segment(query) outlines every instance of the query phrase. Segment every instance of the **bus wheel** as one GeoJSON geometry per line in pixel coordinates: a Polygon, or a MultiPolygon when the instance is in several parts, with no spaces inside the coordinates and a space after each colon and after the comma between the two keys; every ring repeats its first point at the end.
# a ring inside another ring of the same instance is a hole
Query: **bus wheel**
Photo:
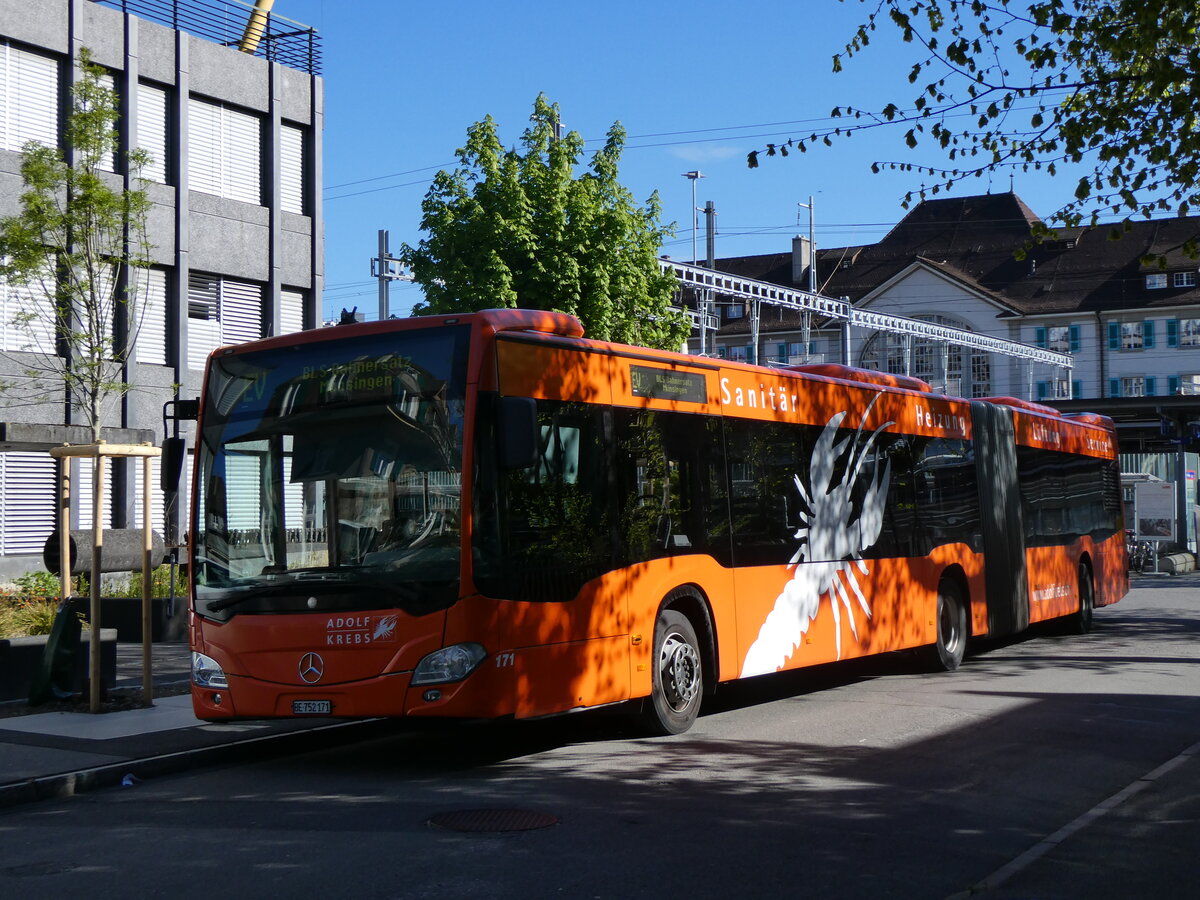
{"type": "Polygon", "coordinates": [[[933,660],[938,670],[951,671],[957,670],[964,656],[967,639],[967,610],[958,585],[950,579],[944,579],[939,586],[937,602],[937,638],[933,660]]]}
{"type": "Polygon", "coordinates": [[[1079,609],[1068,620],[1070,632],[1076,634],[1086,634],[1091,630],[1093,618],[1094,598],[1094,589],[1090,572],[1087,565],[1080,563],[1078,576],[1079,609]]]}
{"type": "Polygon", "coordinates": [[[656,735],[678,734],[687,731],[697,718],[703,695],[703,673],[698,641],[694,630],[688,619],[677,611],[668,609],[661,613],[655,628],[653,686],[649,704],[644,714],[647,727],[656,735]]]}

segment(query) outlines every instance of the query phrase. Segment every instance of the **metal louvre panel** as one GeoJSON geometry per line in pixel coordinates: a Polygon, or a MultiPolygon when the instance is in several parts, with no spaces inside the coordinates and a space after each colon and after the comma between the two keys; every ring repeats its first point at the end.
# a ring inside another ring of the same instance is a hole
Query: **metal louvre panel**
{"type": "Polygon", "coordinates": [[[7,47],[7,100],[5,114],[5,149],[20,151],[27,141],[37,141],[48,146],[58,146],[58,65],[55,59],[12,47],[7,47]]]}
{"type": "Polygon", "coordinates": [[[231,532],[237,530],[254,530],[260,528],[261,510],[260,486],[267,448],[266,442],[252,450],[248,447],[242,452],[227,447],[227,455],[225,464],[226,496],[230,498],[238,497],[238,502],[230,502],[227,527],[231,532]]]}
{"type": "Polygon", "coordinates": [[[221,283],[220,330],[222,343],[241,343],[262,338],[262,320],[263,290],[261,285],[222,279],[221,283]]]}
{"type": "Polygon", "coordinates": [[[131,272],[131,278],[136,279],[137,289],[132,310],[133,321],[137,330],[134,351],[137,362],[145,364],[167,365],[167,275],[164,269],[148,269],[131,272]]]}
{"type": "MultiPolygon", "coordinates": [[[[159,475],[161,466],[159,457],[150,457],[151,471],[151,527],[161,535],[165,535],[164,493],[159,489],[160,480],[159,475]]],[[[143,520],[143,463],[142,458],[132,457],[126,464],[133,467],[134,498],[133,507],[134,515],[130,522],[130,527],[141,529],[143,520]]]]}
{"type": "MultiPolygon", "coordinates": [[[[98,168],[110,172],[116,172],[116,167],[114,150],[112,146],[101,155],[98,164],[98,168]]],[[[99,86],[113,92],[116,95],[118,89],[114,78],[111,73],[103,73],[98,77],[97,82],[99,86]]],[[[119,96],[113,96],[119,108],[119,96]]]]}
{"type": "Polygon", "coordinates": [[[284,211],[302,215],[305,214],[304,201],[304,171],[303,132],[301,128],[284,124],[281,128],[280,139],[281,154],[280,165],[281,207],[284,211]]]}
{"type": "Polygon", "coordinates": [[[227,108],[223,108],[224,137],[223,146],[224,179],[222,196],[257,205],[262,205],[261,174],[261,121],[258,116],[227,108]]]}
{"type": "Polygon", "coordinates": [[[0,149],[12,149],[9,145],[9,111],[11,103],[10,98],[10,65],[11,47],[6,43],[0,41],[0,149]]]}
{"type": "Polygon", "coordinates": [[[305,294],[301,291],[284,289],[280,293],[280,334],[294,333],[303,330],[303,321],[305,294]]]}
{"type": "MultiPolygon", "coordinates": [[[[94,475],[96,459],[81,456],[78,460],[78,475],[73,479],[72,494],[76,499],[79,529],[90,529],[93,525],[93,517],[94,475]]],[[[105,479],[108,492],[104,504],[104,519],[106,528],[113,528],[113,512],[112,493],[113,477],[112,458],[105,463],[105,479]]]]}
{"type": "MultiPolygon", "coordinates": [[[[182,524],[181,536],[186,535],[192,529],[191,510],[192,489],[195,467],[195,455],[194,450],[189,448],[185,456],[181,480],[179,498],[179,505],[182,524]]],[[[199,524],[200,529],[204,530],[204,502],[202,496],[198,502],[199,524]]]]}
{"type": "Polygon", "coordinates": [[[57,508],[54,460],[45,453],[14,453],[0,454],[0,555],[27,553],[40,553],[46,540],[55,528],[57,508]]]}
{"type": "Polygon", "coordinates": [[[305,485],[301,482],[293,482],[291,477],[292,469],[292,455],[289,446],[283,459],[284,507],[284,527],[289,530],[304,528],[306,524],[305,517],[304,493],[305,485]]]}
{"type": "Polygon", "coordinates": [[[139,83],[137,97],[138,108],[136,145],[150,155],[151,160],[141,171],[141,178],[160,183],[167,184],[167,91],[145,83],[139,83]]]}
{"type": "Polygon", "coordinates": [[[188,334],[187,359],[189,368],[203,370],[208,354],[220,344],[221,335],[219,313],[219,282],[216,277],[190,273],[188,288],[188,334]]]}
{"type": "Polygon", "coordinates": [[[24,285],[9,285],[0,278],[0,349],[55,354],[57,350],[55,338],[56,330],[55,316],[51,298],[47,296],[39,279],[35,279],[24,285]],[[20,313],[32,314],[33,318],[24,324],[13,324],[13,318],[20,313]]]}
{"type": "Polygon", "coordinates": [[[221,137],[221,107],[196,98],[189,98],[188,140],[188,155],[187,160],[189,184],[189,189],[215,195],[222,196],[221,137]]]}

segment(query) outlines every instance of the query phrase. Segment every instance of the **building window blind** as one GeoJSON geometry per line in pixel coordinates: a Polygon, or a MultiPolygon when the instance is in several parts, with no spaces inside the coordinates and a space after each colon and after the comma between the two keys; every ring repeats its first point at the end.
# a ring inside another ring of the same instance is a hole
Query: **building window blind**
{"type": "Polygon", "coordinates": [[[168,136],[167,119],[167,90],[145,83],[139,83],[137,97],[138,108],[136,146],[149,154],[150,160],[141,171],[141,177],[157,183],[167,183],[168,136]]]}
{"type": "MultiPolygon", "coordinates": [[[[115,146],[116,144],[115,127],[114,123],[113,138],[101,154],[97,164],[98,169],[109,172],[116,172],[115,146]]],[[[108,91],[112,92],[114,103],[119,110],[119,100],[117,96],[117,86],[113,75],[107,72],[99,75],[97,82],[98,86],[108,91]]]]}
{"type": "Polygon", "coordinates": [[[203,370],[208,354],[220,344],[219,297],[219,278],[192,273],[189,278],[188,293],[188,335],[187,358],[189,368],[203,370]]]}
{"type": "Polygon", "coordinates": [[[134,356],[138,363],[160,365],[167,365],[167,274],[164,269],[152,269],[132,271],[131,277],[134,287],[134,301],[131,307],[131,315],[136,331],[134,356]]]}
{"type": "Polygon", "coordinates": [[[261,206],[261,120],[257,115],[191,97],[189,104],[189,144],[188,161],[189,187],[194,190],[261,206]]]}
{"type": "Polygon", "coordinates": [[[59,126],[58,119],[59,73],[57,61],[52,58],[20,49],[0,42],[0,148],[19,152],[28,141],[36,141],[49,146],[57,146],[59,126]]]}
{"type": "Polygon", "coordinates": [[[262,285],[193,272],[189,277],[188,306],[188,366],[194,369],[202,369],[209,353],[218,346],[255,340],[262,337],[262,314],[263,290],[262,285]]]}
{"type": "Polygon", "coordinates": [[[38,352],[53,355],[57,353],[55,311],[46,287],[53,291],[49,272],[40,278],[36,277],[26,284],[10,284],[0,277],[0,350],[38,352]]]}
{"type": "Polygon", "coordinates": [[[262,338],[262,306],[263,290],[261,285],[224,279],[221,283],[221,335],[223,344],[241,343],[262,338]]]}
{"type": "Polygon", "coordinates": [[[280,139],[280,163],[281,207],[284,211],[302,215],[306,213],[304,198],[304,135],[301,128],[285,124],[281,126],[280,139]]]}
{"type": "Polygon", "coordinates": [[[303,330],[305,295],[303,291],[288,289],[284,288],[280,293],[280,334],[294,333],[303,330]]]}
{"type": "MultiPolygon", "coordinates": [[[[72,492],[75,498],[79,529],[89,529],[93,527],[93,512],[96,459],[81,456],[77,461],[77,468],[73,477],[72,492]]],[[[113,492],[114,476],[114,457],[109,457],[105,463],[105,480],[106,492],[103,509],[105,528],[113,528],[114,512],[113,492]]]]}
{"type": "MultiPolygon", "coordinates": [[[[160,481],[160,457],[150,457],[151,469],[151,527],[161,535],[165,535],[164,492],[159,489],[160,481]]],[[[143,460],[139,457],[130,457],[126,464],[132,467],[134,490],[132,509],[133,513],[129,523],[130,527],[141,529],[143,519],[143,460]]]]}
{"type": "Polygon", "coordinates": [[[41,553],[45,542],[55,527],[57,511],[55,468],[54,460],[45,453],[14,453],[0,453],[0,555],[41,553]]]}

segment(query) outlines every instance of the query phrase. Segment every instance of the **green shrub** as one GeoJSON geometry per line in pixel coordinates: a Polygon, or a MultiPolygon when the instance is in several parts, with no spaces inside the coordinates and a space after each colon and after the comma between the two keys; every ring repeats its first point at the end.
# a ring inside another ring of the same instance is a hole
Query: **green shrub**
{"type": "Polygon", "coordinates": [[[0,595],[0,638],[8,638],[49,634],[52,627],[59,603],[56,599],[30,598],[17,596],[3,591],[0,595]]]}
{"type": "Polygon", "coordinates": [[[61,590],[61,577],[40,571],[32,571],[15,578],[16,594],[26,598],[56,598],[60,596],[61,590]]]}

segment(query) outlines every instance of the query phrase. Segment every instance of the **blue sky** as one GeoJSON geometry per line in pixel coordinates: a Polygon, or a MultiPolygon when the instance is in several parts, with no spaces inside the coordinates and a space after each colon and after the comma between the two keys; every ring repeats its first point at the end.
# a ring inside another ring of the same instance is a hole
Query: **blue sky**
{"type": "MultiPolygon", "coordinates": [[[[793,233],[807,232],[807,212],[796,205],[814,196],[817,245],[828,247],[878,240],[904,214],[900,199],[922,182],[914,173],[870,173],[872,160],[941,163],[934,149],[906,150],[901,128],[878,129],[806,154],[763,160],[759,169],[746,168],[746,152],[826,125],[833,105],[879,108],[891,100],[906,107],[914,95],[906,77],[916,52],[883,26],[866,52],[834,75],[830,57],[842,48],[871,5],[836,0],[660,3],[619,0],[588,4],[534,1],[501,4],[462,0],[420,4],[367,0],[276,0],[274,13],[317,28],[323,40],[326,111],[324,142],[325,164],[326,318],[354,305],[374,319],[378,307],[376,286],[368,271],[381,227],[389,230],[393,249],[419,241],[420,202],[437,168],[450,166],[469,124],[491,114],[509,145],[519,138],[539,91],[560,104],[565,127],[579,132],[593,151],[617,119],[630,135],[620,177],[640,201],[658,190],[667,220],[678,223],[678,235],[662,252],[677,259],[691,259],[691,185],[681,173],[699,169],[698,206],[711,199],[718,213],[717,256],[786,251],[793,233]]],[[[1066,171],[1056,177],[1018,174],[1012,186],[1035,211],[1047,216],[1070,199],[1079,172],[1066,171]]],[[[392,287],[392,314],[406,315],[420,292],[408,283],[392,287]]],[[[955,194],[1009,191],[1009,175],[963,184],[955,194]]],[[[697,245],[704,255],[703,216],[697,245]]]]}

